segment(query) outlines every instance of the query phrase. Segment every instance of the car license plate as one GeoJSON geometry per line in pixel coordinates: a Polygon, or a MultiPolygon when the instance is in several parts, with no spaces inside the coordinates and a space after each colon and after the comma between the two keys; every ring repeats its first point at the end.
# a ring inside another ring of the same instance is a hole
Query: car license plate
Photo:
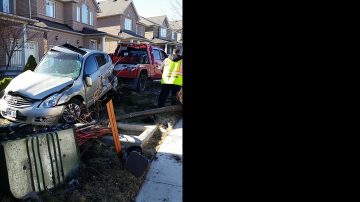
{"type": "Polygon", "coordinates": [[[13,118],[16,118],[16,111],[11,109],[7,109],[7,115],[13,118]]]}

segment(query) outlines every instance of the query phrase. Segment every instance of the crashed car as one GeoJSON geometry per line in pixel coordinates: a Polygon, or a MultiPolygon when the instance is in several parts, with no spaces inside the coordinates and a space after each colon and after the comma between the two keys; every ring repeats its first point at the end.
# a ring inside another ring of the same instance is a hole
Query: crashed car
{"type": "Polygon", "coordinates": [[[3,117],[11,121],[36,125],[52,125],[58,123],[75,123],[82,119],[89,107],[91,106],[108,92],[117,87],[117,78],[112,74],[113,70],[112,61],[108,54],[101,51],[77,48],[69,44],[53,47],[42,59],[33,72],[29,70],[15,77],[4,90],[2,98],[0,100],[0,112],[3,117]]]}

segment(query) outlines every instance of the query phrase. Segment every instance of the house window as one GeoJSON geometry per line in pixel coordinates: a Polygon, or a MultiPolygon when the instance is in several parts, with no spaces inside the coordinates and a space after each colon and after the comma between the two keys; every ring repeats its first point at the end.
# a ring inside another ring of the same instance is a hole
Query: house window
{"type": "Polygon", "coordinates": [[[86,4],[83,4],[82,7],[82,23],[88,24],[88,8],[86,4]]]}
{"type": "Polygon", "coordinates": [[[55,15],[55,3],[56,2],[52,1],[47,0],[46,3],[46,16],[53,17],[54,19],[55,15]]]}
{"type": "Polygon", "coordinates": [[[93,25],[93,14],[94,13],[90,12],[90,25],[93,25]]]}
{"type": "Polygon", "coordinates": [[[172,40],[176,39],[175,38],[175,32],[172,32],[172,40]]]}
{"type": "Polygon", "coordinates": [[[160,36],[164,38],[166,37],[166,29],[165,28],[161,28],[160,36]]]}
{"type": "Polygon", "coordinates": [[[9,13],[9,0],[3,0],[2,7],[3,9],[1,10],[5,13],[9,13]]]}
{"type": "Polygon", "coordinates": [[[132,30],[132,25],[131,27],[132,23],[132,20],[127,18],[125,18],[125,29],[128,30],[132,30]]]}
{"type": "Polygon", "coordinates": [[[77,7],[77,21],[80,22],[80,7],[77,7]]]}

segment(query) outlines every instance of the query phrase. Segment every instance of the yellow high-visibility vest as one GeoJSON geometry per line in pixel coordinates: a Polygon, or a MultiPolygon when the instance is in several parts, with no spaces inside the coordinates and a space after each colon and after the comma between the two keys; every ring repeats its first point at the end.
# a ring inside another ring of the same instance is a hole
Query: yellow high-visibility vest
{"type": "Polygon", "coordinates": [[[177,85],[182,86],[182,79],[183,75],[182,68],[182,59],[176,62],[173,61],[167,58],[164,61],[164,65],[162,77],[161,84],[173,84],[177,85]]]}

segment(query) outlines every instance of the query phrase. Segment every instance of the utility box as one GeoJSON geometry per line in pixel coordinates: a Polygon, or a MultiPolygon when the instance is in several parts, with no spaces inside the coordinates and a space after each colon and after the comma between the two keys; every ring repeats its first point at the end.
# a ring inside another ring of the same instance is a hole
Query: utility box
{"type": "Polygon", "coordinates": [[[80,156],[76,141],[75,130],[73,128],[64,130],[34,135],[32,136],[20,139],[7,141],[0,143],[0,186],[1,192],[11,193],[15,198],[22,198],[32,192],[39,192],[51,188],[64,182],[67,178],[72,177],[76,174],[80,163],[80,156]]]}

